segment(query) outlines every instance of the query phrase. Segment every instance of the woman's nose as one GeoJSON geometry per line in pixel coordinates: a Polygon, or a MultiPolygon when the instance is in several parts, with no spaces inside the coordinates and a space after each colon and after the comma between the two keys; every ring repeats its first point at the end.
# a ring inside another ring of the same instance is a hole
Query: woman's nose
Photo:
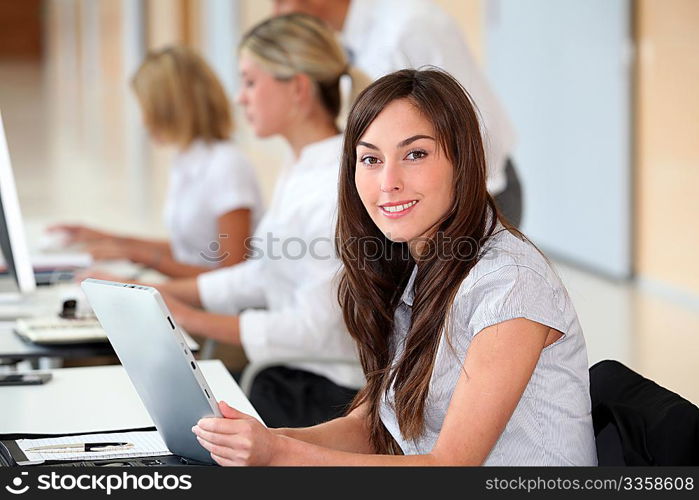
{"type": "Polygon", "coordinates": [[[400,174],[400,168],[387,162],[384,166],[381,181],[380,191],[387,192],[400,191],[403,187],[402,180],[400,174]]]}

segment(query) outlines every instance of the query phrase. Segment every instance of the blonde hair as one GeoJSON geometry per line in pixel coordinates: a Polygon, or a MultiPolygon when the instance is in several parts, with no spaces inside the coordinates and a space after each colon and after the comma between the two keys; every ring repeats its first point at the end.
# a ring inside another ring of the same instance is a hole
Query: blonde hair
{"type": "Polygon", "coordinates": [[[194,139],[201,139],[207,142],[229,139],[233,127],[230,104],[222,85],[208,64],[192,49],[181,46],[171,46],[158,50],[150,51],[132,79],[131,84],[142,108],[145,123],[150,132],[158,134],[182,147],[187,147],[194,139]]]}
{"type": "Polygon", "coordinates": [[[370,79],[360,70],[351,66],[343,49],[332,30],[322,21],[306,14],[294,13],[286,15],[272,17],[256,25],[243,36],[239,51],[248,53],[268,72],[282,80],[288,79],[299,73],[306,74],[316,85],[319,97],[324,106],[332,117],[345,116],[351,104],[361,91],[370,83],[370,79]],[[340,84],[343,75],[348,75],[351,80],[351,89],[345,103],[342,102],[340,84]]]}

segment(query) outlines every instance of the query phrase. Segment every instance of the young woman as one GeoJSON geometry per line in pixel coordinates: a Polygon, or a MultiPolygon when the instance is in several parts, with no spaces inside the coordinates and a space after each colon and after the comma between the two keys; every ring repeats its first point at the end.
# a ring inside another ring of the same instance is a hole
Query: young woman
{"type": "Polygon", "coordinates": [[[202,274],[195,279],[174,280],[159,287],[179,324],[188,332],[242,347],[250,362],[275,364],[256,375],[249,398],[267,424],[273,426],[308,426],[343,414],[364,381],[355,347],[344,326],[341,312],[336,302],[336,285],[333,281],[341,266],[333,247],[339,165],[343,140],[336,123],[344,103],[339,82],[344,75],[350,77],[352,91],[345,101],[350,100],[368,83],[366,77],[349,66],[343,50],[332,33],[321,21],[305,15],[296,14],[269,19],[252,28],[242,39],[239,59],[242,87],[237,99],[258,138],[282,137],[290,147],[294,159],[282,170],[268,210],[254,234],[250,258],[243,263],[202,274]]]}
{"type": "Polygon", "coordinates": [[[346,416],[306,429],[267,429],[245,415],[220,402],[224,418],[204,418],[192,429],[202,444],[221,465],[251,464],[256,465],[595,465],[596,457],[590,409],[588,365],[583,335],[568,293],[544,256],[521,234],[501,222],[495,204],[486,189],[486,167],[477,116],[469,96],[453,78],[444,72],[403,70],[381,78],[360,95],[350,115],[346,132],[339,185],[338,250],[345,265],[338,294],[346,323],[358,346],[367,382],[346,416]]]}
{"type": "Polygon", "coordinates": [[[170,241],[160,241],[120,236],[82,226],[62,225],[51,229],[67,232],[68,242],[85,244],[95,259],[126,259],[151,267],[170,277],[194,276],[213,268],[229,266],[242,261],[246,255],[245,242],[262,214],[262,204],[254,168],[230,140],[232,128],[230,105],[222,86],[209,66],[199,55],[189,48],[173,46],[149,53],[132,80],[132,86],[140,104],[145,124],[154,142],[175,145],[178,150],[172,167],[165,209],[165,221],[170,233],[170,241]]]}

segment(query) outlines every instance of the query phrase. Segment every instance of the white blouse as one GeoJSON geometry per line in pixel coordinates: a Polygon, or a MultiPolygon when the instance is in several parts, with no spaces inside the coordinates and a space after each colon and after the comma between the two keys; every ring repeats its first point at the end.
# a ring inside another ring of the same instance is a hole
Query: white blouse
{"type": "Polygon", "coordinates": [[[219,240],[227,235],[219,235],[218,218],[227,213],[239,209],[249,209],[252,215],[253,229],[262,215],[263,208],[259,187],[254,168],[236,146],[231,141],[219,141],[211,143],[197,140],[175,157],[170,176],[169,188],[164,210],[164,220],[170,234],[171,248],[175,259],[185,264],[216,267],[219,261],[219,240]]]}
{"type": "Polygon", "coordinates": [[[198,276],[198,290],[202,303],[207,310],[221,314],[239,314],[241,342],[247,356],[253,363],[280,359],[325,358],[326,363],[290,362],[286,364],[321,375],[344,387],[359,387],[365,380],[358,362],[356,346],[346,329],[337,299],[335,279],[340,268],[340,262],[335,253],[334,234],[337,208],[338,180],[342,136],[338,135],[306,146],[296,161],[284,169],[278,181],[268,211],[256,230],[253,240],[254,248],[248,260],[230,267],[204,273],[198,276]],[[337,359],[356,360],[355,364],[339,363],[337,359]]]}

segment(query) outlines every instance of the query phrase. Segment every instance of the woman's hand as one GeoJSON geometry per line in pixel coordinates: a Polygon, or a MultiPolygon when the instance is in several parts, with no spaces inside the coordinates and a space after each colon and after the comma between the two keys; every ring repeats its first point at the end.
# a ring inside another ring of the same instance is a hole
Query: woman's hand
{"type": "Polygon", "coordinates": [[[161,295],[172,315],[176,323],[187,332],[195,334],[201,334],[195,326],[197,315],[204,314],[201,310],[194,307],[175,297],[175,296],[161,290],[159,290],[161,295]]]}
{"type": "Polygon", "coordinates": [[[121,282],[123,283],[131,281],[130,278],[99,270],[99,268],[90,268],[82,270],[75,272],[75,281],[79,282],[89,278],[97,279],[106,281],[121,282]]]}
{"type": "Polygon", "coordinates": [[[153,267],[159,262],[164,252],[159,249],[133,243],[126,243],[115,240],[104,240],[93,243],[88,243],[86,247],[86,251],[91,254],[94,260],[128,260],[135,263],[153,267]]]}
{"type": "Polygon", "coordinates": [[[203,418],[192,429],[200,444],[211,453],[212,458],[221,466],[240,466],[244,465],[259,466],[270,465],[279,442],[283,438],[276,435],[254,418],[232,408],[221,400],[218,405],[224,418],[203,418]]]}
{"type": "Polygon", "coordinates": [[[119,260],[123,259],[130,260],[134,260],[134,256],[131,248],[127,245],[121,244],[108,239],[87,244],[86,251],[91,254],[94,260],[119,260]]]}
{"type": "Polygon", "coordinates": [[[66,244],[85,243],[95,242],[100,240],[111,239],[113,235],[81,225],[67,225],[55,225],[48,228],[48,232],[63,232],[66,236],[66,244]]]}

